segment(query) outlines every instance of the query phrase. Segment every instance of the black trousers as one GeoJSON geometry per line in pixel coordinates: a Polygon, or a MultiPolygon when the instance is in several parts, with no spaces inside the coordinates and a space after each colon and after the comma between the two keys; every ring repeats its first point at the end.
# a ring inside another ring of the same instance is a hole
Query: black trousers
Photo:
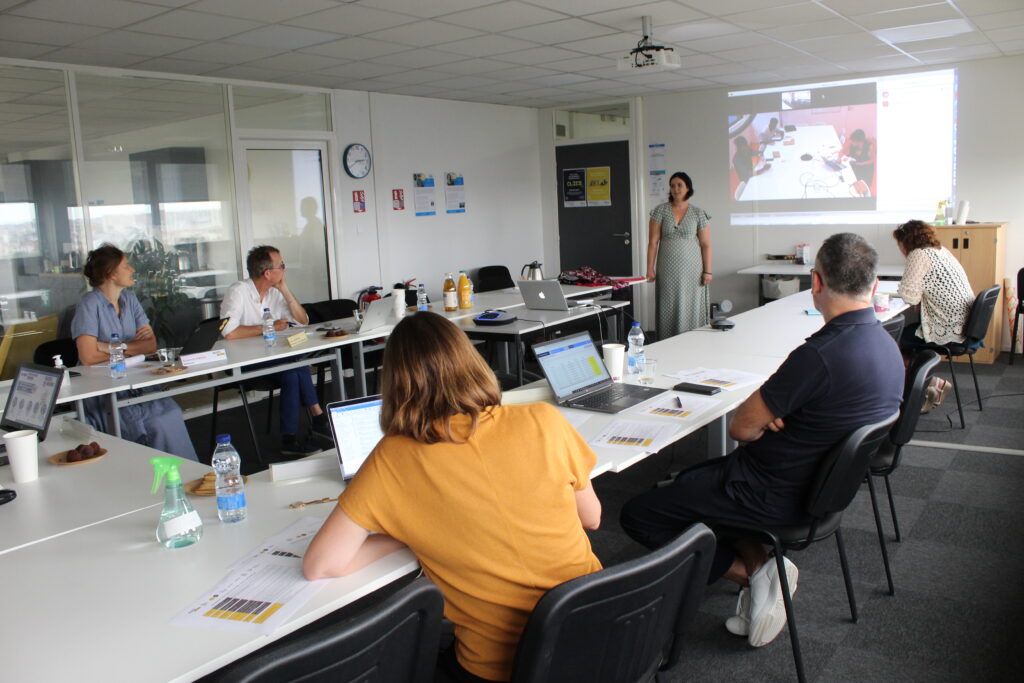
{"type": "MultiPolygon", "coordinates": [[[[766,504],[763,497],[745,481],[729,480],[730,458],[737,457],[735,452],[723,458],[718,458],[701,463],[680,473],[674,482],[639,495],[628,501],[621,511],[620,520],[622,527],[631,538],[651,549],[662,547],[694,523],[712,520],[750,525],[778,525],[802,522],[798,500],[788,510],[766,504]]],[[[713,583],[725,573],[736,558],[734,544],[736,539],[722,536],[716,532],[716,548],[708,583],[713,583]]]]}

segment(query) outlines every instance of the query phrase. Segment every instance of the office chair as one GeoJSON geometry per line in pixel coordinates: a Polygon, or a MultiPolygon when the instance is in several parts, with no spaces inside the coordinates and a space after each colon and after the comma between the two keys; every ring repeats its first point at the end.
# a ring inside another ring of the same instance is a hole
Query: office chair
{"type": "Polygon", "coordinates": [[[882,325],[886,331],[898,344],[903,330],[905,326],[905,317],[901,314],[893,317],[883,322],[882,325]]]}
{"type": "Polygon", "coordinates": [[[513,665],[511,681],[515,683],[538,683],[570,681],[586,681],[590,683],[616,683],[651,680],[658,670],[666,670],[677,663],[682,654],[683,633],[702,601],[715,547],[715,535],[703,524],[695,524],[667,545],[640,558],[562,583],[548,591],[537,603],[522,634],[513,665]],[[610,642],[615,647],[601,647],[610,642]]]}
{"type": "MultiPolygon", "coordinates": [[[[1013,322],[1011,338],[1010,357],[1009,361],[1010,365],[1014,365],[1014,361],[1019,325],[1021,316],[1024,316],[1024,268],[1021,268],[1017,274],[1016,293],[1018,301],[1017,307],[1013,313],[1013,322]]],[[[1022,357],[1024,357],[1024,348],[1022,348],[1022,357]]]]}
{"type": "Polygon", "coordinates": [[[283,681],[302,681],[306,683],[349,681],[392,683],[428,683],[433,680],[441,629],[443,598],[439,589],[425,576],[415,580],[384,601],[345,621],[299,632],[268,645],[255,653],[222,669],[216,679],[224,683],[275,683],[283,681]]]}
{"type": "Polygon", "coordinates": [[[899,417],[871,460],[869,472],[867,479],[890,595],[894,595],[894,585],[878,505],[874,477],[882,477],[885,483],[896,540],[902,541],[889,477],[899,466],[902,449],[912,438],[925,400],[929,381],[941,359],[937,353],[931,350],[922,350],[915,354],[906,372],[904,392],[899,417]]]}
{"type": "Polygon", "coordinates": [[[490,266],[484,266],[479,268],[474,283],[474,291],[478,293],[491,291],[515,287],[515,283],[508,268],[502,265],[492,265],[490,266]]]}
{"type": "Polygon", "coordinates": [[[722,536],[733,538],[746,538],[772,545],[784,602],[798,680],[804,683],[805,677],[794,612],[783,559],[785,550],[803,550],[815,542],[835,536],[853,623],[858,619],[855,597],[840,526],[843,512],[853,499],[868,473],[872,458],[899,416],[898,411],[882,421],[856,429],[836,445],[823,457],[814,481],[808,493],[806,510],[808,517],[808,523],[791,526],[763,526],[740,525],[728,520],[704,520],[722,536]]]}
{"type": "Polygon", "coordinates": [[[979,411],[983,410],[982,399],[973,362],[973,355],[982,345],[999,298],[1000,286],[994,285],[978,294],[972,306],[964,327],[964,342],[950,342],[944,345],[929,344],[924,347],[941,353],[947,357],[961,424],[961,429],[965,428],[965,420],[953,360],[955,356],[967,355],[969,361],[977,397],[979,411]]]}
{"type": "Polygon", "coordinates": [[[77,346],[75,340],[70,338],[61,338],[44,342],[37,346],[33,355],[33,362],[38,365],[49,366],[53,366],[53,356],[59,354],[65,366],[69,368],[76,366],[78,363],[78,355],[77,346]]]}

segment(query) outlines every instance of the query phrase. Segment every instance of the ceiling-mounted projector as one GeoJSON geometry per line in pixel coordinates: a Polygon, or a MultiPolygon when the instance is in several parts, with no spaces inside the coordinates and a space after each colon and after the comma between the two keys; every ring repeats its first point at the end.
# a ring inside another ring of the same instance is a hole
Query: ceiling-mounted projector
{"type": "Polygon", "coordinates": [[[625,72],[632,71],[647,73],[654,73],[681,68],[681,58],[675,53],[673,48],[654,44],[652,38],[652,20],[649,15],[642,18],[643,37],[631,51],[617,61],[617,70],[625,72]]]}

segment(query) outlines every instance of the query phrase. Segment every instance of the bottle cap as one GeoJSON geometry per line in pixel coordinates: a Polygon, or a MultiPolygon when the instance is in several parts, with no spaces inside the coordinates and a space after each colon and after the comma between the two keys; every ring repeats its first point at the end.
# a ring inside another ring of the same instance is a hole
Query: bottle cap
{"type": "Polygon", "coordinates": [[[159,488],[160,482],[166,475],[166,483],[168,487],[181,485],[181,477],[178,468],[179,463],[177,459],[173,457],[160,456],[150,458],[150,462],[154,469],[154,478],[151,493],[156,493],[159,488]]]}
{"type": "Polygon", "coordinates": [[[640,325],[639,321],[635,321],[632,323],[632,327],[639,327],[640,325]]]}
{"type": "Polygon", "coordinates": [[[231,438],[230,434],[221,434],[216,436],[216,444],[231,444],[231,438]]]}

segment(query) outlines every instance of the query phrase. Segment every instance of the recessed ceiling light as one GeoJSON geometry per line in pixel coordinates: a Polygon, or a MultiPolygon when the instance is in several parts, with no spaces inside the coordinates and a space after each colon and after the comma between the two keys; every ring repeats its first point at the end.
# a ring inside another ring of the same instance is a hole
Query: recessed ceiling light
{"type": "Polygon", "coordinates": [[[964,19],[953,19],[877,30],[872,32],[878,39],[892,43],[902,43],[945,38],[972,32],[974,28],[964,19]]]}

